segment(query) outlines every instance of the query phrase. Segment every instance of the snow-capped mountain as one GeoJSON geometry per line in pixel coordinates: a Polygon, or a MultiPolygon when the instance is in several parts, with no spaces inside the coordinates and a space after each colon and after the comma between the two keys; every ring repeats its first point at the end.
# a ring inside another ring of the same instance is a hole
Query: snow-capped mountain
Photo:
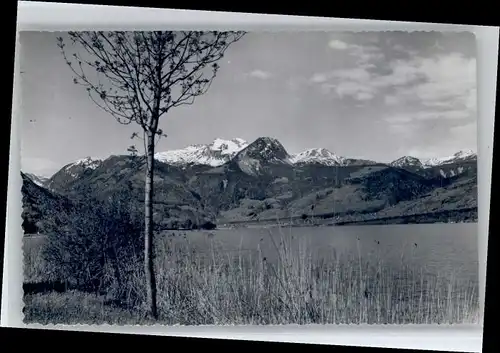
{"type": "Polygon", "coordinates": [[[86,157],[75,161],[66,165],[60,170],[51,177],[49,181],[45,184],[49,189],[53,189],[54,185],[64,185],[73,181],[77,179],[85,173],[92,171],[99,167],[103,162],[101,158],[86,157]]]}
{"type": "Polygon", "coordinates": [[[474,160],[477,158],[477,153],[471,150],[461,150],[451,156],[444,157],[440,158],[436,158],[426,159],[422,160],[422,164],[426,167],[431,167],[443,165],[474,160]]]}
{"type": "Polygon", "coordinates": [[[102,163],[102,159],[90,157],[86,157],[86,158],[79,159],[74,162],[65,168],[69,168],[73,166],[80,166],[84,168],[95,169],[102,163]]]}
{"type": "Polygon", "coordinates": [[[159,152],[155,154],[155,159],[164,163],[180,166],[192,164],[197,165],[206,165],[214,167],[220,166],[230,161],[243,152],[252,159],[260,159],[264,158],[268,162],[272,163],[274,162],[299,165],[312,164],[321,164],[327,166],[344,166],[362,164],[373,164],[373,161],[347,158],[339,156],[324,148],[311,148],[297,154],[290,155],[283,146],[277,139],[269,137],[259,137],[251,144],[240,138],[236,138],[229,140],[218,138],[209,144],[199,144],[191,145],[181,149],[170,150],[159,152]]]}
{"type": "Polygon", "coordinates": [[[324,148],[311,148],[297,154],[293,155],[290,159],[292,163],[297,165],[304,164],[320,164],[328,166],[340,166],[344,165],[346,160],[344,157],[338,156],[328,150],[324,148]]]}
{"type": "Polygon", "coordinates": [[[410,156],[404,156],[390,163],[391,166],[400,168],[403,167],[413,167],[422,168],[423,166],[422,162],[417,158],[410,156]]]}
{"type": "Polygon", "coordinates": [[[476,160],[477,154],[471,150],[462,150],[450,156],[438,158],[422,159],[410,156],[404,156],[397,159],[390,163],[391,166],[398,167],[418,167],[429,168],[449,164],[471,161],[476,160]]]}
{"type": "Polygon", "coordinates": [[[317,164],[321,164],[327,166],[349,166],[370,165],[377,164],[377,162],[371,160],[355,158],[350,158],[342,156],[337,155],[328,150],[324,148],[313,148],[304,151],[300,153],[296,154],[291,157],[291,162],[296,165],[317,164]]]}
{"type": "MultiPolygon", "coordinates": [[[[259,174],[269,167],[275,168],[280,165],[291,166],[317,165],[332,166],[357,166],[379,164],[376,161],[339,156],[325,148],[311,148],[291,156],[285,148],[276,138],[266,137],[260,137],[251,143],[239,138],[235,138],[228,140],[217,138],[210,144],[203,144],[191,145],[185,148],[155,153],[155,159],[164,163],[177,166],[192,165],[204,165],[214,167],[218,167],[232,161],[248,174],[259,174]]],[[[451,171],[449,167],[453,167],[453,173],[458,174],[470,169],[464,162],[476,160],[477,154],[471,150],[462,150],[451,156],[441,158],[423,159],[407,155],[390,162],[389,165],[399,168],[408,168],[412,171],[425,170],[431,170],[432,167],[449,165],[445,172],[451,175],[451,171]]],[[[47,181],[33,177],[39,185],[43,185],[50,188],[56,178],[59,184],[70,182],[80,176],[101,166],[105,161],[100,158],[85,157],[65,166],[47,181]]]]}
{"type": "Polygon", "coordinates": [[[427,176],[440,176],[444,178],[454,177],[466,173],[474,173],[474,171],[477,167],[472,163],[466,163],[477,161],[477,154],[470,150],[462,150],[451,156],[439,158],[425,159],[421,159],[409,156],[402,157],[390,163],[391,166],[409,170],[409,171],[422,173],[427,176]]]}
{"type": "Polygon", "coordinates": [[[245,148],[238,153],[236,157],[239,159],[246,158],[244,157],[255,159],[262,161],[273,163],[290,163],[290,156],[284,147],[277,139],[269,137],[259,137],[253,142],[245,148]]]}
{"type": "Polygon", "coordinates": [[[43,176],[37,175],[33,173],[25,173],[26,176],[37,185],[43,187],[45,187],[47,184],[49,180],[49,178],[43,176]]]}
{"type": "Polygon", "coordinates": [[[215,167],[226,163],[234,157],[239,152],[248,146],[248,143],[244,140],[240,138],[236,138],[228,140],[217,138],[212,143],[208,144],[191,145],[185,148],[160,152],[155,154],[155,159],[168,164],[175,165],[194,164],[207,165],[215,167]]]}
{"type": "Polygon", "coordinates": [[[102,163],[102,159],[90,157],[86,157],[86,158],[79,159],[74,162],[69,164],[64,167],[64,171],[65,171],[70,175],[74,177],[78,177],[78,176],[82,171],[89,170],[93,170],[100,166],[102,163]]]}

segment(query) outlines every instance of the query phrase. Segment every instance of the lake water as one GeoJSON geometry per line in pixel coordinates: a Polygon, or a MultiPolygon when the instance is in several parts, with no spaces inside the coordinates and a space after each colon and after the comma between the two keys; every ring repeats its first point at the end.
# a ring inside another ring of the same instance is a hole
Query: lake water
{"type": "MultiPolygon", "coordinates": [[[[363,313],[368,322],[396,322],[400,323],[459,322],[473,318],[477,307],[478,275],[477,224],[470,223],[451,224],[391,225],[363,226],[260,228],[221,229],[210,231],[168,231],[154,236],[160,265],[166,268],[179,263],[181,271],[195,271],[180,273],[194,275],[199,274],[211,280],[232,283],[233,288],[251,288],[256,293],[265,294],[278,283],[287,288],[282,279],[288,276],[291,287],[285,293],[293,293],[298,300],[308,293],[315,296],[315,305],[328,313],[335,312],[349,322],[363,313]],[[277,266],[279,259],[277,249],[282,241],[292,246],[291,259],[296,255],[300,265],[295,262],[291,268],[286,260],[284,265],[277,266]],[[233,263],[233,267],[227,266],[234,255],[237,260],[249,256],[253,262],[233,263]],[[252,279],[253,274],[265,275],[258,280],[252,279]],[[234,279],[244,286],[234,287],[234,279]],[[186,247],[189,252],[172,250],[186,247]],[[234,272],[223,272],[229,268],[238,269],[234,272]],[[282,275],[290,270],[293,276],[282,275]],[[277,282],[271,282],[276,278],[282,278],[277,282]],[[210,266],[204,268],[208,259],[210,266]],[[301,294],[299,290],[307,291],[301,294]]],[[[24,238],[35,255],[43,246],[46,237],[24,238]]]]}
{"type": "Polygon", "coordinates": [[[361,258],[371,263],[381,260],[385,266],[397,271],[403,263],[417,271],[442,278],[453,278],[454,280],[477,283],[478,279],[478,223],[457,223],[455,224],[432,224],[357,226],[275,228],[248,228],[185,232],[167,235],[174,243],[187,243],[199,253],[208,252],[213,246],[224,253],[243,253],[264,256],[270,261],[276,260],[277,254],[275,243],[278,247],[281,239],[294,246],[305,245],[309,252],[328,261],[341,257],[361,258]]]}

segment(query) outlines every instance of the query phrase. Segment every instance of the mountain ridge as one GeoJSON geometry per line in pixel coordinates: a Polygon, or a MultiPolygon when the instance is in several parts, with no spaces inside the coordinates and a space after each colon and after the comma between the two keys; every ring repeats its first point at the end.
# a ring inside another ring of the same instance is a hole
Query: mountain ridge
{"type": "Polygon", "coordinates": [[[28,178],[37,185],[43,187],[45,187],[49,181],[51,177],[47,177],[33,173],[26,172],[24,175],[27,179],[28,178]]]}
{"type": "MultiPolygon", "coordinates": [[[[217,223],[252,222],[273,218],[298,218],[306,222],[319,216],[341,222],[349,222],[391,217],[402,219],[413,214],[423,214],[432,222],[432,215],[441,212],[457,217],[461,209],[477,209],[477,160],[475,154],[467,151],[455,153],[452,157],[443,158],[429,166],[424,166],[419,158],[404,156],[390,163],[378,163],[374,161],[341,157],[325,149],[313,148],[298,154],[289,154],[280,141],[271,137],[260,137],[251,143],[241,139],[226,140],[218,139],[207,145],[192,145],[193,149],[209,152],[202,157],[214,157],[210,164],[196,164],[194,157],[188,164],[157,161],[155,165],[155,179],[154,222],[160,229],[210,227],[217,223]]],[[[39,190],[45,188],[55,195],[85,203],[86,198],[104,200],[115,195],[121,195],[132,202],[137,210],[143,210],[145,156],[114,155],[104,159],[84,158],[68,164],[56,173],[42,186],[25,187],[25,203],[48,204],[52,196],[39,190]]],[[[25,175],[23,182],[35,185],[33,176],[25,175]]],[[[38,206],[33,205],[34,219],[30,224],[38,224],[36,218],[38,206]]],[[[468,219],[475,219],[475,211],[467,212],[468,219]]]]}
{"type": "MultiPolygon", "coordinates": [[[[156,153],[155,157],[159,160],[165,163],[171,163],[175,165],[190,164],[197,164],[215,166],[219,166],[227,162],[243,150],[260,139],[267,139],[269,142],[274,141],[283,146],[277,139],[269,137],[260,137],[250,143],[243,139],[239,138],[235,138],[228,140],[217,138],[211,144],[203,145],[190,145],[183,149],[179,149],[156,153]],[[232,149],[230,153],[225,154],[228,158],[221,162],[215,164],[202,158],[198,159],[194,158],[185,158],[179,157],[179,161],[175,161],[173,157],[167,158],[163,157],[178,154],[184,154],[197,155],[196,149],[204,149],[208,146],[233,142],[231,141],[241,141],[242,143],[236,148],[232,149]]],[[[289,162],[293,164],[301,165],[308,164],[321,164],[329,166],[339,165],[344,166],[362,163],[373,164],[382,163],[370,159],[356,158],[338,155],[323,147],[313,147],[294,154],[287,153],[289,162]]],[[[421,163],[423,168],[429,168],[460,161],[472,160],[477,157],[477,153],[469,149],[470,150],[460,150],[452,155],[438,158],[421,158],[413,156],[402,156],[392,161],[384,164],[396,166],[395,163],[399,161],[400,166],[411,165],[410,159],[421,163]],[[401,159],[408,159],[406,163],[401,159]]],[[[286,151],[286,147],[282,148],[286,151]]]]}
{"type": "Polygon", "coordinates": [[[165,163],[175,165],[194,164],[210,165],[208,166],[216,167],[228,162],[232,158],[241,150],[248,146],[248,142],[240,138],[236,138],[229,140],[225,140],[217,137],[211,144],[198,144],[190,145],[182,149],[169,150],[155,153],[155,159],[165,163]]]}
{"type": "MultiPolygon", "coordinates": [[[[310,148],[294,154],[287,153],[286,149],[277,139],[268,137],[260,137],[250,143],[240,137],[227,140],[218,137],[208,144],[193,144],[181,149],[175,149],[155,153],[155,159],[163,163],[181,167],[197,165],[201,166],[218,167],[228,163],[241,152],[261,139],[265,139],[272,144],[279,144],[284,151],[282,160],[292,165],[301,166],[311,164],[330,166],[342,166],[376,164],[384,164],[402,168],[408,167],[431,168],[464,161],[473,161],[477,158],[477,154],[471,150],[461,150],[450,156],[438,158],[420,158],[407,155],[387,163],[378,162],[373,160],[349,157],[338,155],[325,148],[318,147],[310,148]]],[[[50,179],[64,170],[68,178],[76,178],[83,172],[97,168],[106,158],[85,157],[67,164],[49,178],[31,174],[32,178],[45,185],[46,179],[50,179]]]]}

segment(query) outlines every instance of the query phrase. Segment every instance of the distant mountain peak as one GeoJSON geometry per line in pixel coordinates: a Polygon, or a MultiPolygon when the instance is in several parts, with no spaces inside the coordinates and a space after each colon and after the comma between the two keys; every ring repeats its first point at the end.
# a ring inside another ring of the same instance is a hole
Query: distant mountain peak
{"type": "Polygon", "coordinates": [[[278,139],[277,139],[273,137],[265,136],[261,136],[256,139],[256,141],[262,141],[273,144],[281,144],[278,139]]]}
{"type": "Polygon", "coordinates": [[[390,163],[391,166],[398,167],[418,167],[429,168],[439,166],[446,164],[458,163],[470,160],[474,160],[478,156],[475,152],[471,150],[461,150],[450,156],[435,158],[420,159],[412,156],[404,156],[397,159],[390,163]]]}
{"type": "Polygon", "coordinates": [[[45,184],[46,188],[52,189],[54,185],[61,185],[71,183],[79,178],[84,174],[93,171],[102,165],[103,159],[89,156],[76,160],[73,162],[66,165],[52,176],[45,184]]]}
{"type": "Polygon", "coordinates": [[[225,155],[233,155],[248,145],[246,141],[240,138],[236,138],[229,140],[222,139],[217,137],[209,146],[211,150],[218,151],[225,155]]]}
{"type": "Polygon", "coordinates": [[[250,144],[249,146],[258,146],[282,150],[286,152],[287,156],[288,154],[284,147],[278,139],[272,137],[262,136],[263,137],[258,137],[255,141],[250,144]]]}
{"type": "Polygon", "coordinates": [[[272,165],[291,165],[290,156],[284,147],[276,138],[268,137],[260,137],[236,154],[233,160],[244,173],[251,175],[259,175],[264,171],[264,167],[272,165]]]}
{"type": "Polygon", "coordinates": [[[412,166],[415,167],[423,167],[423,166],[422,162],[418,158],[411,156],[404,156],[397,159],[390,163],[391,166],[398,167],[412,166]]]}
{"type": "Polygon", "coordinates": [[[209,144],[197,144],[188,146],[182,149],[178,149],[161,152],[155,154],[155,159],[165,163],[175,165],[192,164],[207,165],[215,167],[223,164],[227,162],[248,145],[246,141],[240,138],[234,138],[230,140],[226,140],[221,138],[217,138],[209,144]]]}
{"type": "Polygon", "coordinates": [[[294,155],[291,158],[292,163],[297,164],[322,164],[328,166],[338,166],[344,164],[345,158],[338,156],[325,148],[311,148],[304,151],[294,155]]]}
{"type": "Polygon", "coordinates": [[[268,137],[259,137],[253,142],[238,153],[239,158],[247,157],[273,163],[277,162],[280,163],[290,163],[290,156],[284,147],[276,138],[268,137]]]}
{"type": "Polygon", "coordinates": [[[32,173],[27,173],[22,173],[25,177],[29,178],[32,182],[39,186],[44,187],[46,186],[50,178],[39,175],[32,173]]]}
{"type": "Polygon", "coordinates": [[[440,165],[456,163],[471,160],[477,159],[477,153],[470,149],[465,150],[461,150],[457,152],[450,156],[437,158],[421,159],[422,163],[425,167],[429,167],[440,166],[440,165]]]}
{"type": "Polygon", "coordinates": [[[102,163],[102,159],[88,156],[87,157],[79,159],[72,163],[66,166],[66,170],[74,166],[79,166],[90,169],[95,169],[102,163]]]}
{"type": "Polygon", "coordinates": [[[472,150],[470,149],[465,149],[467,150],[461,150],[455,153],[453,156],[458,158],[462,158],[474,156],[477,154],[472,150]]]}

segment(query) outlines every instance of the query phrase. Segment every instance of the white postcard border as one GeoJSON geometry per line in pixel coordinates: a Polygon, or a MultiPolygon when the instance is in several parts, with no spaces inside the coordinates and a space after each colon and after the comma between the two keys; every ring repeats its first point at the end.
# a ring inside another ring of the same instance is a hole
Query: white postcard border
{"type": "MultiPolygon", "coordinates": [[[[478,179],[480,292],[481,312],[484,307],[492,154],[496,91],[496,76],[498,61],[498,46],[499,28],[473,25],[458,25],[307,17],[158,9],[30,2],[19,1],[17,19],[18,31],[56,31],[98,29],[102,30],[133,29],[149,30],[161,28],[178,29],[219,29],[299,31],[309,30],[372,31],[402,30],[407,31],[470,31],[475,33],[477,42],[478,102],[478,157],[479,175],[478,179]]],[[[103,325],[99,326],[25,325],[22,320],[22,239],[19,214],[21,207],[19,193],[21,182],[20,171],[20,146],[17,113],[20,100],[18,79],[14,74],[14,98],[12,121],[4,264],[2,296],[1,325],[8,327],[50,328],[72,330],[181,336],[223,338],[292,342],[332,344],[462,351],[481,351],[482,339],[482,325],[446,327],[428,326],[333,326],[277,326],[211,327],[203,326],[187,327],[175,326],[171,327],[153,326],[148,327],[103,325]]]]}

